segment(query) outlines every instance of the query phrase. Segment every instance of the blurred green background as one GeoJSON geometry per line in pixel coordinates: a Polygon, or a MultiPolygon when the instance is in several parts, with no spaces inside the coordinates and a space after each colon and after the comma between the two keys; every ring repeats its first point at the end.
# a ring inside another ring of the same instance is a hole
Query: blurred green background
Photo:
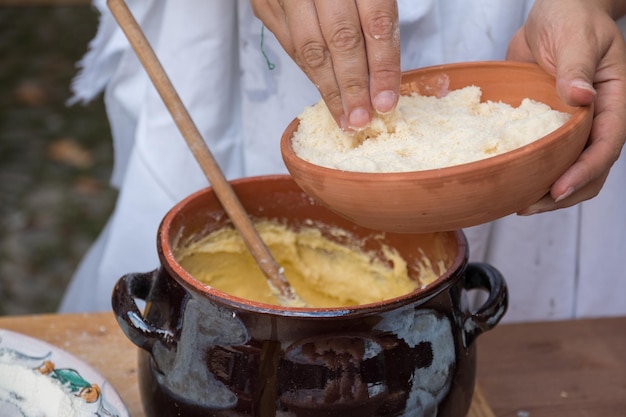
{"type": "Polygon", "coordinates": [[[116,193],[108,184],[112,166],[112,147],[109,129],[101,97],[88,105],[66,106],[70,95],[70,84],[77,71],[76,64],[84,54],[97,29],[98,12],[84,0],[0,0],[0,308],[0,315],[43,313],[55,311],[73,271],[99,232],[112,210],[116,193]]]}

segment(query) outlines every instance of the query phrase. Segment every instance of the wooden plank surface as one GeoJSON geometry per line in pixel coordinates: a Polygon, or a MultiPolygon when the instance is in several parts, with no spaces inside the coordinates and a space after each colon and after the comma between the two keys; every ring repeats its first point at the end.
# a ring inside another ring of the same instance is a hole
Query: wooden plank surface
{"type": "MultiPolygon", "coordinates": [[[[35,337],[57,346],[71,353],[89,364],[103,374],[115,388],[125,402],[129,410],[131,417],[145,417],[140,400],[137,382],[136,347],[127,339],[118,326],[112,313],[99,313],[95,314],[19,316],[10,316],[0,317],[0,328],[11,330],[35,337]]],[[[483,395],[481,389],[477,387],[471,409],[467,417],[495,417],[483,395]]]]}
{"type": "Polygon", "coordinates": [[[626,317],[604,319],[501,325],[478,337],[478,379],[495,414],[499,417],[516,417],[520,416],[541,417],[626,417],[626,317]]]}

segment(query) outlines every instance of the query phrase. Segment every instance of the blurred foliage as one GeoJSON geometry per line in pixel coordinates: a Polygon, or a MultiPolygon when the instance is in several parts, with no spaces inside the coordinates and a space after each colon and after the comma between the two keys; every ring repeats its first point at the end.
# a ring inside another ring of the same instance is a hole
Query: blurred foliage
{"type": "Polygon", "coordinates": [[[113,207],[116,193],[108,184],[112,166],[112,147],[107,119],[101,97],[87,105],[67,106],[71,82],[77,71],[76,64],[84,54],[97,29],[98,13],[90,6],[0,7],[0,302],[0,314],[21,314],[51,312],[55,310],[73,271],[103,226],[113,207]]]}

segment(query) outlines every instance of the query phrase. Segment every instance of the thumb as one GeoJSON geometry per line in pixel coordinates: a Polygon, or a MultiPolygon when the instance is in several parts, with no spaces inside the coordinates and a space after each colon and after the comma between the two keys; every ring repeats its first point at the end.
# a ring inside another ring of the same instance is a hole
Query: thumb
{"type": "Polygon", "coordinates": [[[582,42],[568,42],[555,49],[556,85],[558,93],[565,103],[572,106],[588,105],[594,102],[596,91],[593,86],[593,82],[598,62],[597,52],[583,45],[590,46],[590,44],[582,42]]]}
{"type": "Polygon", "coordinates": [[[526,38],[525,27],[522,27],[514,34],[509,43],[506,55],[506,59],[509,60],[527,62],[535,62],[535,59],[526,38]]]}
{"type": "MultiPolygon", "coordinates": [[[[537,59],[527,40],[525,27],[521,27],[513,36],[508,47],[506,59],[519,61],[534,62],[538,60],[538,64],[548,71],[554,71],[554,66],[556,66],[557,91],[562,99],[569,105],[573,106],[588,105],[592,103],[595,97],[595,90],[593,86],[593,80],[596,58],[594,51],[584,54],[580,53],[579,43],[567,43],[562,49],[554,48],[558,53],[554,60],[556,65],[546,62],[542,62],[541,58],[537,59]]],[[[540,58],[543,54],[537,54],[540,58]]]]}

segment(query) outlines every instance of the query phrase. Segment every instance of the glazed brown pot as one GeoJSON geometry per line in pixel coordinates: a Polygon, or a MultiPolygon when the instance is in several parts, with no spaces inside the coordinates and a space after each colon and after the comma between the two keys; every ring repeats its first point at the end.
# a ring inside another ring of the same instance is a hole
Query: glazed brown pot
{"type": "MultiPolygon", "coordinates": [[[[507,307],[507,289],[503,277],[491,265],[467,263],[467,243],[462,231],[422,234],[386,233],[384,242],[396,248],[409,264],[421,257],[420,249],[435,263],[445,263],[445,270],[433,284],[400,297],[376,303],[345,308],[285,308],[241,299],[206,286],[194,279],[176,261],[172,251],[176,243],[193,236],[202,236],[229,223],[211,188],[206,188],[178,203],[165,217],[158,231],[158,251],[162,265],[153,272],[127,274],[119,280],[113,292],[112,304],[120,326],[131,341],[139,347],[139,382],[145,412],[148,417],[235,416],[424,416],[461,417],[466,415],[473,395],[476,360],[475,337],[498,324],[507,307]],[[488,291],[488,298],[476,312],[469,311],[465,298],[467,290],[476,288],[488,291]],[[136,303],[137,298],[146,301],[143,313],[136,303]]],[[[233,186],[246,209],[253,217],[279,219],[295,227],[308,219],[344,228],[359,237],[371,236],[371,231],[355,225],[317,204],[287,176],[269,176],[234,180],[233,186]]]]}

